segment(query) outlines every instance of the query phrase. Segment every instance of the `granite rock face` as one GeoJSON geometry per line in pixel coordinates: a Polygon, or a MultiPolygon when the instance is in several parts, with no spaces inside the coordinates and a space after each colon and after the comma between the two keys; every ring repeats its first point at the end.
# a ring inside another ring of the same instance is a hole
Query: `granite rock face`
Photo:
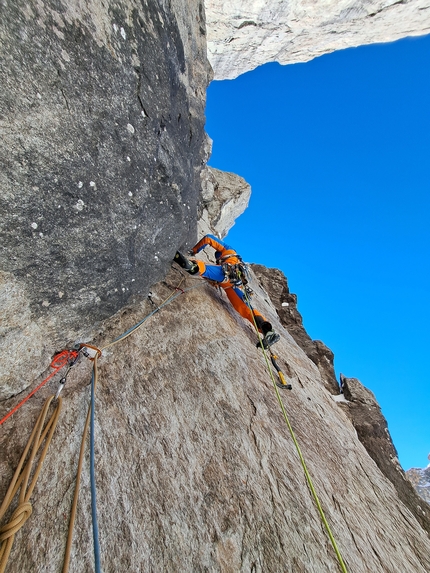
{"type": "Polygon", "coordinates": [[[334,354],[322,341],[316,340],[312,340],[304,328],[302,317],[297,308],[297,295],[290,293],[287,280],[282,271],[273,268],[269,269],[261,265],[253,264],[252,268],[256,276],[269,296],[276,309],[279,319],[298,345],[318,368],[322,379],[327,389],[334,394],[339,393],[339,385],[337,381],[334,369],[334,354]]]}
{"type": "Polygon", "coordinates": [[[406,471],[406,476],[422,499],[430,505],[430,465],[422,469],[418,468],[412,468],[406,471]]]}
{"type": "MultiPolygon", "coordinates": [[[[204,92],[210,73],[205,57],[204,6],[198,2],[71,1],[1,2],[2,73],[2,209],[0,289],[2,394],[0,418],[21,400],[13,394],[46,378],[50,356],[77,338],[103,347],[153,313],[132,335],[102,352],[96,401],[95,458],[102,569],[105,573],[121,571],[251,572],[256,573],[339,571],[338,564],[308,487],[252,326],[235,313],[222,292],[169,266],[174,250],[195,240],[198,214],[201,228],[224,234],[232,208],[240,210],[249,190],[239,179],[204,167],[211,146],[203,130],[204,92]],[[231,188],[238,188],[237,201],[229,204],[231,188]],[[154,312],[169,296],[174,297],[161,311],[154,312]]],[[[364,448],[366,424],[372,426],[376,409],[348,378],[350,407],[333,401],[334,374],[329,350],[306,337],[294,301],[282,276],[257,267],[259,279],[253,277],[254,305],[266,315],[282,337],[276,346],[279,364],[293,389],[283,392],[284,403],[326,515],[350,573],[409,571],[424,573],[430,571],[430,547],[425,522],[386,476],[386,462],[378,465],[364,448]],[[272,296],[265,290],[269,274],[274,276],[272,296]],[[283,313],[285,299],[293,306],[283,313]]],[[[62,565],[82,431],[88,407],[92,363],[83,358],[72,369],[63,392],[64,404],[58,427],[31,499],[34,512],[16,537],[7,571],[58,572],[62,565]]],[[[3,424],[0,435],[0,496],[4,495],[45,398],[57,391],[60,373],[3,424]]],[[[89,473],[85,462],[72,551],[71,572],[93,571],[89,473]]],[[[371,445],[387,452],[370,431],[371,445]]]]}
{"type": "Polygon", "coordinates": [[[205,90],[212,74],[206,58],[204,7],[201,2],[152,2],[133,0],[88,1],[21,0],[1,3],[0,37],[2,46],[0,75],[1,149],[0,308],[4,311],[0,339],[2,398],[23,390],[22,375],[15,376],[17,359],[34,376],[46,367],[55,350],[95,330],[95,324],[123,307],[131,297],[148,292],[149,287],[163,277],[177,246],[195,241],[198,204],[200,200],[200,173],[207,159],[204,125],[205,90]]]}
{"type": "Polygon", "coordinates": [[[223,238],[234,224],[236,219],[244,212],[248,205],[251,193],[251,187],[243,178],[233,173],[226,172],[207,166],[202,175],[201,216],[199,220],[207,222],[207,227],[220,238],[223,238]]]}
{"type": "Polygon", "coordinates": [[[215,75],[215,79],[232,79],[267,62],[277,62],[284,64],[308,61],[318,56],[340,49],[371,43],[393,41],[406,36],[430,34],[430,0],[342,0],[318,2],[311,0],[271,1],[256,0],[249,2],[245,0],[205,0],[208,35],[208,53],[215,75]]]}
{"type": "MultiPolygon", "coordinates": [[[[142,325],[135,333],[104,352],[100,362],[96,407],[95,453],[101,564],[104,572],[124,571],[299,572],[339,571],[339,567],[306,482],[300,461],[283,418],[253,328],[234,312],[224,295],[199,279],[187,276],[182,283],[179,271],[174,271],[152,289],[154,303],[158,305],[180,286],[185,292],[142,325]]],[[[350,573],[409,571],[424,573],[430,570],[430,546],[428,536],[366,451],[344,409],[335,403],[322,381],[320,372],[278,320],[276,310],[256,279],[251,280],[255,304],[273,323],[282,338],[276,345],[279,363],[294,389],[282,391],[284,403],[327,518],[350,573]]],[[[17,534],[7,572],[31,571],[57,572],[61,569],[81,434],[89,400],[91,362],[84,359],[72,370],[63,393],[64,406],[59,425],[32,497],[33,513],[23,529],[17,534]]],[[[4,492],[44,398],[58,387],[56,379],[6,422],[0,440],[0,494],[4,492]]],[[[70,573],[93,570],[88,466],[85,461],[71,561],[70,573]]],[[[94,342],[101,348],[156,308],[147,299],[125,308],[103,324],[94,342]]],[[[0,415],[13,404],[12,400],[0,405],[0,415]]]]}
{"type": "MultiPolygon", "coordinates": [[[[345,398],[339,402],[355,428],[359,439],[381,471],[391,482],[397,490],[399,497],[415,516],[430,536],[430,509],[427,504],[423,504],[408,480],[409,475],[403,471],[398,460],[397,453],[389,432],[387,423],[373,393],[362,385],[357,379],[344,377],[341,373],[340,380],[345,398]]],[[[327,390],[338,399],[340,388],[335,375],[333,352],[321,341],[313,341],[304,328],[302,318],[297,308],[297,296],[289,292],[287,280],[283,273],[277,269],[268,269],[261,265],[253,264],[252,268],[260,284],[267,293],[269,299],[274,305],[280,321],[307,356],[317,367],[323,383],[327,390]]]]}
{"type": "Polygon", "coordinates": [[[396,489],[401,500],[410,510],[430,536],[430,506],[422,501],[408,479],[398,460],[397,452],[391,438],[388,428],[387,422],[373,393],[362,385],[360,381],[354,378],[348,378],[341,375],[341,380],[345,398],[349,402],[347,412],[357,432],[358,437],[383,474],[389,479],[396,489]]]}

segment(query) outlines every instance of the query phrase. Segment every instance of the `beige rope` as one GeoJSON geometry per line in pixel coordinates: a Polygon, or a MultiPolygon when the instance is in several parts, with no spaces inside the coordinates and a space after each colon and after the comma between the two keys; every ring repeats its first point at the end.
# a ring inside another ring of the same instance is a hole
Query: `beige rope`
{"type": "Polygon", "coordinates": [[[36,484],[39,475],[58,421],[63,400],[59,398],[54,411],[44,427],[49,408],[54,396],[50,396],[46,401],[25,448],[0,509],[0,522],[11,506],[16,493],[20,489],[17,507],[12,514],[8,522],[0,528],[0,573],[4,573],[13,544],[14,537],[30,516],[32,512],[32,507],[29,500],[36,484]],[[30,476],[35,458],[44,441],[45,443],[36,466],[32,480],[29,485],[30,476]],[[29,459],[25,464],[25,461],[30,451],[29,459]]]}

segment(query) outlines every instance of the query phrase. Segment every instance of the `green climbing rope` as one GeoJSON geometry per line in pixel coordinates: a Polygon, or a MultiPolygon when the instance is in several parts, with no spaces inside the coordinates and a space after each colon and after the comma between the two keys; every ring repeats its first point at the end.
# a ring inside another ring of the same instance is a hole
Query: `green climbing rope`
{"type": "MultiPolygon", "coordinates": [[[[321,518],[339,562],[341,568],[343,573],[348,573],[344,562],[323,510],[309,472],[304,458],[289,419],[280,395],[266,351],[263,345],[262,338],[258,329],[255,319],[253,314],[254,326],[258,336],[268,370],[271,377],[276,396],[292,439],[295,446],[304,471],[307,482],[312,494],[321,518]]],[[[248,304],[252,311],[252,306],[245,288],[244,290],[245,296],[248,304]]]]}

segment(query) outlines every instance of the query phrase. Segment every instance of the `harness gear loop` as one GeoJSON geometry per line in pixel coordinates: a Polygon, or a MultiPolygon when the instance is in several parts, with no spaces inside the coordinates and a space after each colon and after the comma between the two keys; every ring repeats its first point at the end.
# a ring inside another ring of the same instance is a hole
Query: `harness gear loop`
{"type": "Polygon", "coordinates": [[[228,253],[217,258],[216,264],[221,266],[222,269],[226,278],[233,286],[244,287],[248,284],[248,274],[246,265],[240,255],[236,253],[228,253]],[[230,259],[235,262],[229,262],[230,259]]]}
{"type": "Polygon", "coordinates": [[[234,286],[243,286],[247,285],[248,281],[246,277],[245,269],[243,263],[231,264],[225,261],[221,266],[225,276],[234,286]]]}

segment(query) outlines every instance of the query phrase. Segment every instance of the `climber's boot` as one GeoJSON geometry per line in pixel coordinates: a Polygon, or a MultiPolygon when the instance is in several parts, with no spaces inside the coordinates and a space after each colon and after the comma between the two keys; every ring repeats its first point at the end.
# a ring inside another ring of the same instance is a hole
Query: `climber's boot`
{"type": "Polygon", "coordinates": [[[196,262],[188,259],[181,253],[177,251],[174,257],[174,262],[177,262],[176,263],[190,274],[194,274],[198,273],[199,269],[199,268],[196,262]]]}
{"type": "Polygon", "coordinates": [[[257,348],[261,348],[262,346],[265,350],[280,340],[280,335],[276,333],[272,330],[269,330],[265,335],[262,340],[262,345],[260,341],[257,344],[257,348]]]}

